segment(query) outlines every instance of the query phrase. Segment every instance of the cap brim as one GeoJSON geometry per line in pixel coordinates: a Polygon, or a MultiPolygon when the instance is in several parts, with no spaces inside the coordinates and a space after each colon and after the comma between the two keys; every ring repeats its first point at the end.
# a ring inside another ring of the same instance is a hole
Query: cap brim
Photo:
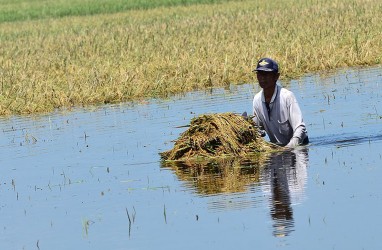
{"type": "Polygon", "coordinates": [[[255,72],[259,71],[272,72],[277,72],[273,69],[272,69],[264,67],[258,67],[260,68],[256,68],[256,69],[252,71],[255,72]]]}

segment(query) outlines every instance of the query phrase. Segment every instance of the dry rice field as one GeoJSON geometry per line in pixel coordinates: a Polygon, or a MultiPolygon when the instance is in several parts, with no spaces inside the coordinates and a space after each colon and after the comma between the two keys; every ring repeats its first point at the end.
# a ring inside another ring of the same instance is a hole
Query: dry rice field
{"type": "Polygon", "coordinates": [[[237,1],[181,6],[165,6],[146,9],[126,10],[120,12],[88,15],[38,18],[28,20],[6,21],[0,22],[0,115],[37,113],[80,106],[140,100],[147,98],[166,98],[172,95],[199,89],[254,82],[254,76],[251,72],[257,60],[264,56],[272,57],[280,63],[283,78],[295,78],[309,72],[323,71],[352,66],[381,64],[382,57],[382,2],[377,0],[275,0],[270,2],[256,1],[237,1]]]}

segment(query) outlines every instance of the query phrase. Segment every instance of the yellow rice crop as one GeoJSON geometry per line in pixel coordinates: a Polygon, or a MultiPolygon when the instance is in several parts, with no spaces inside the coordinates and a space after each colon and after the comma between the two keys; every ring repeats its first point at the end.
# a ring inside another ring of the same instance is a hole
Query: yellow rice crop
{"type": "Polygon", "coordinates": [[[295,77],[307,72],[359,65],[370,65],[382,63],[382,2],[378,0],[291,0],[251,1],[230,2],[217,5],[199,5],[136,11],[115,14],[5,23],[0,23],[0,114],[47,112],[57,108],[67,108],[80,105],[120,102],[150,97],[162,97],[192,90],[254,81],[251,72],[257,59],[263,56],[273,57],[280,62],[283,77],[295,77]]]}
{"type": "Polygon", "coordinates": [[[176,141],[174,147],[170,150],[160,153],[162,159],[169,161],[183,161],[187,162],[198,161],[202,161],[206,159],[232,157],[253,157],[253,155],[267,155],[267,153],[280,151],[282,148],[276,145],[266,142],[260,135],[258,129],[252,119],[247,119],[240,115],[231,113],[221,113],[219,114],[206,114],[192,119],[188,130],[184,131],[176,141]]]}

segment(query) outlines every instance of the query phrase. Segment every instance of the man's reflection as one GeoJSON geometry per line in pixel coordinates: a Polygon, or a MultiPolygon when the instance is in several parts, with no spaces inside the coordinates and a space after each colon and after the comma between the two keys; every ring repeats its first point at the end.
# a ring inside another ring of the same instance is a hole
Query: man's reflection
{"type": "Polygon", "coordinates": [[[286,236],[293,231],[294,223],[292,205],[301,202],[302,197],[307,176],[308,150],[305,148],[300,150],[288,151],[273,155],[270,157],[269,161],[262,170],[260,174],[260,179],[264,191],[269,194],[270,202],[270,211],[273,222],[273,236],[280,237],[286,236]]]}
{"type": "MultiPolygon", "coordinates": [[[[294,223],[292,205],[300,203],[302,201],[304,189],[307,177],[308,149],[304,148],[296,150],[280,152],[271,155],[265,158],[253,159],[242,161],[238,161],[233,159],[204,163],[168,163],[162,162],[162,167],[172,169],[179,179],[183,181],[187,187],[195,190],[198,194],[205,195],[228,193],[248,192],[250,186],[260,188],[255,191],[262,190],[269,197],[270,205],[270,212],[273,222],[273,234],[278,237],[286,236],[293,231],[294,223]]],[[[214,208],[222,209],[222,205],[228,208],[235,208],[234,204],[223,199],[214,201],[214,208]]],[[[235,202],[241,202],[237,207],[242,208],[244,203],[250,205],[247,201],[240,200],[235,202]]],[[[252,198],[251,201],[256,202],[252,198]]]]}

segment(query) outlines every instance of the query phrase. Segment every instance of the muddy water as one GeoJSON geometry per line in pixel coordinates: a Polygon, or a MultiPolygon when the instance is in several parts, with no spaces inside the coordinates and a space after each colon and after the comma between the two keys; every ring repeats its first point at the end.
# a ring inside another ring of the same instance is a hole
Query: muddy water
{"type": "Polygon", "coordinates": [[[251,111],[251,100],[258,87],[249,84],[204,92],[192,93],[168,100],[153,100],[141,103],[99,107],[92,110],[76,110],[66,113],[59,112],[35,117],[19,117],[1,118],[0,154],[0,249],[235,249],[381,249],[380,233],[382,226],[382,185],[380,179],[382,173],[382,68],[373,68],[344,70],[328,76],[312,75],[287,83],[300,103],[308,129],[311,142],[309,147],[273,156],[263,162],[239,162],[213,163],[192,167],[161,164],[158,153],[172,147],[173,142],[185,128],[176,128],[187,124],[194,116],[205,113],[251,111]]]}

